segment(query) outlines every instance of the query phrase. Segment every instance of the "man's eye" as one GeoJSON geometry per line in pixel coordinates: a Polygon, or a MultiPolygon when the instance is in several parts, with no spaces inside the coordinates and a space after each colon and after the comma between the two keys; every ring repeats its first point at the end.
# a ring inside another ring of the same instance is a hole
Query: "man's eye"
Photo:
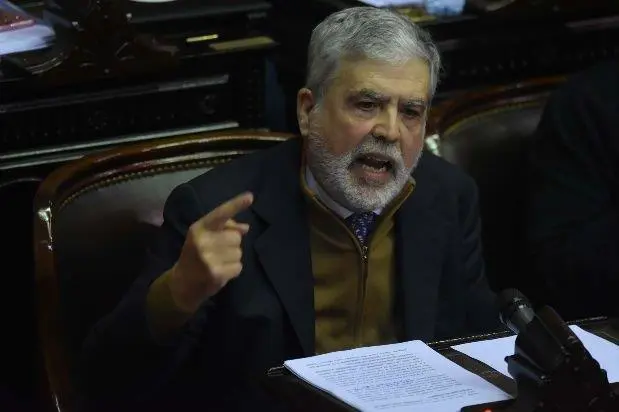
{"type": "Polygon", "coordinates": [[[412,109],[404,109],[402,112],[405,117],[410,118],[418,118],[421,114],[418,110],[412,109]]]}
{"type": "Polygon", "coordinates": [[[362,110],[366,111],[370,111],[376,108],[376,104],[374,102],[366,101],[362,101],[357,103],[357,107],[362,110]]]}

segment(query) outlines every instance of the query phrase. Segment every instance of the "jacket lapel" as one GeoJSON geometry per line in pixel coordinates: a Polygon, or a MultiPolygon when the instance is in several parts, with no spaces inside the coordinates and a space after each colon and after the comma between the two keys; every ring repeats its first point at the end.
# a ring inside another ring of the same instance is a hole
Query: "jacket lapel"
{"type": "Polygon", "coordinates": [[[433,339],[435,332],[435,323],[438,313],[439,290],[447,233],[445,227],[448,223],[437,211],[439,205],[434,205],[438,189],[432,183],[432,179],[422,178],[417,178],[417,183],[414,191],[401,207],[396,216],[396,222],[395,226],[397,243],[396,250],[398,266],[398,276],[401,289],[398,305],[403,323],[405,340],[413,340],[418,339],[426,341],[433,339]]]}
{"type": "Polygon", "coordinates": [[[265,177],[265,186],[255,197],[253,209],[266,223],[267,227],[257,239],[254,247],[265,273],[279,297],[299,340],[305,356],[314,355],[315,320],[314,311],[313,276],[311,269],[311,257],[306,205],[300,186],[301,151],[299,143],[288,142],[283,144],[288,146],[272,159],[265,177]]]}

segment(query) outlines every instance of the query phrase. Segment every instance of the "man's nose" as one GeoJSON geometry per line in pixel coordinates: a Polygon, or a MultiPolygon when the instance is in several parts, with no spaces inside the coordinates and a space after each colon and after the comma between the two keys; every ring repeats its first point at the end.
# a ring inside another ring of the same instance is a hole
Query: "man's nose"
{"type": "Polygon", "coordinates": [[[400,122],[398,110],[394,107],[389,107],[381,112],[375,127],[374,135],[388,142],[397,142],[400,138],[400,122]]]}

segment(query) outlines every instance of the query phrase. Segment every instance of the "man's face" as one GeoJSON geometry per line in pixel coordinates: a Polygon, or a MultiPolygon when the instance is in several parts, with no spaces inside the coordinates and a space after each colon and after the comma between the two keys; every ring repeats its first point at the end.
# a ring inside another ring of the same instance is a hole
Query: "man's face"
{"type": "Polygon", "coordinates": [[[355,211],[366,211],[385,206],[402,190],[421,154],[425,129],[425,120],[429,97],[429,68],[424,61],[415,59],[398,66],[368,60],[342,61],[337,74],[323,97],[320,107],[316,107],[312,93],[306,89],[300,90],[298,98],[300,132],[305,138],[308,165],[319,183],[327,193],[343,206],[355,211]]]}

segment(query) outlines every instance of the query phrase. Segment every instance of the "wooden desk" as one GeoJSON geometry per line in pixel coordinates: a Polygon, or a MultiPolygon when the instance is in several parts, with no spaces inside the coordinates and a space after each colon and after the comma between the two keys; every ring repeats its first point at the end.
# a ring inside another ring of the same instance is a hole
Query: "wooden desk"
{"type": "MultiPolygon", "coordinates": [[[[350,406],[290,374],[284,367],[270,369],[264,383],[266,389],[289,405],[291,410],[300,411],[339,412],[357,410],[350,406]]],[[[479,361],[453,349],[452,346],[470,342],[497,338],[512,335],[508,332],[500,332],[491,334],[466,337],[429,343],[429,346],[457,364],[489,381],[511,395],[516,395],[516,386],[515,381],[479,361]]],[[[619,345],[619,320],[610,320],[606,318],[594,318],[571,323],[619,345]]],[[[619,391],[619,384],[614,384],[615,390],[619,391]]]]}

